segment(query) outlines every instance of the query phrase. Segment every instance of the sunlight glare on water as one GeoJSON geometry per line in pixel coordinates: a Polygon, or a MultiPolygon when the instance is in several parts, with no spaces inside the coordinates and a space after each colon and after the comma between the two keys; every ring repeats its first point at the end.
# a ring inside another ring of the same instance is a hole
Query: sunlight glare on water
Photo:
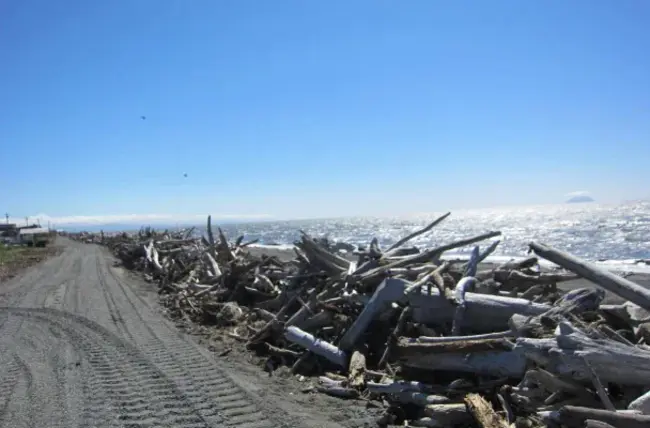
{"type": "MultiPolygon", "coordinates": [[[[575,204],[452,211],[452,215],[430,232],[414,239],[411,243],[421,248],[440,245],[494,230],[502,231],[501,243],[494,255],[506,256],[524,256],[529,241],[535,241],[547,244],[591,260],[613,260],[650,259],[650,202],[631,202],[618,205],[575,204]]],[[[259,239],[262,244],[290,244],[299,238],[299,229],[315,236],[327,236],[333,240],[346,242],[357,245],[367,245],[373,237],[377,237],[382,247],[388,246],[400,238],[422,227],[443,213],[443,212],[405,217],[385,218],[360,217],[312,220],[303,220],[223,225],[224,230],[231,236],[244,234],[247,239],[259,239]]],[[[462,248],[459,253],[468,253],[472,248],[462,248]]]]}

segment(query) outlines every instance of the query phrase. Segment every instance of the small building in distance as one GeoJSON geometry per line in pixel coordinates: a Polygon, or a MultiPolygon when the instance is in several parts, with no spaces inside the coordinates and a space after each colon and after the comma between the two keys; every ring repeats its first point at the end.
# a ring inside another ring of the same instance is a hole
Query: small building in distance
{"type": "Polygon", "coordinates": [[[7,244],[15,243],[18,238],[18,233],[19,229],[16,226],[16,224],[8,223],[2,223],[0,226],[0,242],[7,244]]]}
{"type": "Polygon", "coordinates": [[[28,246],[46,246],[50,241],[52,237],[49,228],[29,227],[31,228],[21,228],[19,232],[19,243],[24,244],[28,246]]]}
{"type": "Polygon", "coordinates": [[[0,235],[5,235],[17,230],[16,224],[10,223],[0,223],[0,235]]]}

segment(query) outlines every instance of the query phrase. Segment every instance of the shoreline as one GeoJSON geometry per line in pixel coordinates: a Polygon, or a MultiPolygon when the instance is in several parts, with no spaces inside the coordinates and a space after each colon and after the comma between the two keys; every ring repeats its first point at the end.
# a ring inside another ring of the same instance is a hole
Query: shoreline
{"type": "MultiPolygon", "coordinates": [[[[462,248],[495,237],[500,232],[489,232],[433,248],[417,250],[403,245],[435,224],[400,239],[392,248],[380,249],[374,239],[365,255],[356,254],[355,248],[322,241],[305,234],[296,246],[247,245],[240,236],[233,245],[220,229],[218,237],[212,230],[208,219],[208,237],[203,239],[188,238],[186,232],[115,237],[79,236],[83,242],[105,244],[126,269],[138,270],[147,282],[156,284],[165,313],[186,333],[195,335],[221,358],[250,362],[271,376],[291,378],[283,391],[319,392],[353,399],[366,397],[394,407],[399,413],[392,422],[420,421],[429,401],[383,395],[389,390],[401,392],[405,381],[443,391],[440,396],[453,407],[458,395],[454,382],[460,379],[468,380],[465,400],[475,399],[490,407],[490,396],[481,385],[487,377],[499,379],[499,388],[535,373],[530,364],[548,361],[541,365],[552,376],[567,376],[564,359],[570,357],[575,349],[559,340],[565,336],[586,337],[588,328],[601,333],[603,343],[579,342],[596,353],[604,346],[613,361],[626,357],[619,341],[645,348],[647,337],[635,327],[636,318],[626,319],[625,306],[610,306],[629,301],[644,309],[650,308],[648,293],[638,288],[650,289],[649,273],[609,273],[587,267],[578,257],[534,242],[529,246],[535,254],[526,258],[526,263],[497,263],[505,257],[484,258],[496,247],[497,242],[473,250],[473,259],[485,260],[477,266],[450,266],[437,260],[444,251],[462,248]],[[552,263],[537,263],[544,258],[558,262],[566,269],[547,269],[552,263]],[[505,337],[516,337],[514,345],[505,337]],[[636,283],[635,287],[620,276],[636,283]]],[[[615,374],[603,364],[593,376],[625,386],[643,385],[643,378],[625,365],[615,374]]],[[[578,361],[570,376],[582,382],[587,374],[578,361]]],[[[538,411],[546,411],[548,398],[540,397],[531,402],[538,411]]],[[[626,397],[610,407],[625,409],[634,404],[626,397]]],[[[517,409],[517,417],[527,418],[530,411],[517,409]]],[[[446,259],[467,259],[461,254],[447,254],[446,259]]],[[[589,409],[594,404],[586,398],[578,403],[589,409]]],[[[319,409],[324,407],[325,400],[317,397],[319,409]]],[[[372,417],[385,421],[386,413],[372,417]]],[[[637,390],[630,390],[630,398],[638,395],[637,390]]]]}
{"type": "MultiPolygon", "coordinates": [[[[593,264],[609,271],[630,273],[642,275],[650,275],[650,260],[644,261],[629,259],[611,259],[607,260],[587,260],[593,264]]],[[[263,253],[266,251],[276,254],[282,254],[286,253],[293,257],[293,248],[296,247],[292,244],[252,244],[247,247],[255,253],[263,253]]],[[[486,258],[485,263],[497,265],[512,260],[518,261],[527,258],[523,255],[516,256],[498,255],[491,255],[486,258]]],[[[456,260],[467,261],[469,258],[469,253],[457,253],[449,252],[440,257],[444,260],[456,260]]],[[[557,267],[556,265],[543,259],[540,259],[540,265],[549,268],[557,267]]],[[[351,253],[338,253],[338,254],[351,260],[356,260],[356,256],[351,253]]]]}
{"type": "MultiPolygon", "coordinates": [[[[263,255],[271,257],[275,257],[284,262],[289,262],[295,258],[295,254],[292,249],[293,245],[285,247],[278,246],[250,245],[247,250],[254,256],[260,257],[263,255]]],[[[580,278],[578,279],[562,282],[558,284],[558,290],[567,291],[583,288],[599,287],[587,279],[580,278]]],[[[647,271],[639,272],[634,272],[627,270],[626,278],[645,288],[650,289],[650,266],[647,271]]],[[[509,257],[503,257],[499,260],[493,260],[488,257],[484,262],[480,263],[479,269],[486,270],[492,269],[504,262],[514,259],[509,257]]],[[[626,301],[606,290],[604,304],[618,304],[623,303],[626,301]]],[[[357,257],[351,253],[341,255],[347,259],[356,261],[357,257]]],[[[551,267],[555,265],[545,260],[539,259],[540,265],[551,267]]],[[[442,257],[448,260],[467,260],[469,257],[449,257],[442,257]]],[[[609,270],[620,272],[622,270],[611,267],[609,270]]],[[[603,267],[601,263],[597,266],[603,267]]],[[[502,256],[495,256],[497,259],[502,256]]],[[[519,258],[524,260],[524,257],[519,258]]]]}

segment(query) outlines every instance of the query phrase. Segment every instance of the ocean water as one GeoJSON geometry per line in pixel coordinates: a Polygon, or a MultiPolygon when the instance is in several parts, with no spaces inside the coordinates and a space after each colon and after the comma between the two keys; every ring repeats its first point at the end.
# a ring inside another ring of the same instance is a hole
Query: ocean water
{"type": "MultiPolygon", "coordinates": [[[[501,258],[526,256],[527,244],[531,241],[541,242],[593,261],[608,261],[612,263],[639,264],[640,259],[650,259],[650,200],[613,205],[605,205],[590,203],[451,211],[451,216],[431,231],[414,239],[411,243],[421,248],[436,246],[495,230],[502,231],[501,242],[494,255],[501,258]]],[[[378,239],[382,247],[386,247],[435,219],[443,212],[413,216],[388,218],[359,217],[311,220],[226,224],[221,227],[230,238],[245,234],[246,240],[259,239],[262,245],[276,244],[289,245],[299,238],[301,229],[314,236],[326,236],[332,240],[367,246],[374,236],[378,239]]],[[[470,247],[459,249],[457,253],[461,257],[472,251],[470,247]]],[[[490,245],[486,240],[481,246],[490,245]]]]}

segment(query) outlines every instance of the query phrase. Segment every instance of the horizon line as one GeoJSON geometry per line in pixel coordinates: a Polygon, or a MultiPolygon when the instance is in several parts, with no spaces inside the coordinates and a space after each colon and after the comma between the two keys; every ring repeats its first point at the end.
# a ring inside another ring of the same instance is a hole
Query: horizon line
{"type": "Polygon", "coordinates": [[[405,218],[433,215],[451,211],[460,212],[505,209],[523,207],[529,208],[554,206],[615,205],[647,201],[647,199],[636,199],[612,203],[599,203],[598,201],[575,204],[565,202],[549,204],[519,205],[507,205],[477,208],[460,208],[422,212],[415,212],[399,214],[369,215],[348,215],[317,217],[284,217],[267,214],[219,214],[215,215],[206,214],[140,214],[77,216],[63,216],[55,217],[44,214],[22,217],[9,217],[8,223],[15,224],[24,224],[27,217],[29,223],[49,224],[63,227],[98,226],[130,225],[140,227],[165,225],[169,226],[176,225],[194,226],[206,221],[208,216],[210,215],[213,221],[244,222],[294,221],[355,218],[359,217],[376,218],[405,218]]]}

